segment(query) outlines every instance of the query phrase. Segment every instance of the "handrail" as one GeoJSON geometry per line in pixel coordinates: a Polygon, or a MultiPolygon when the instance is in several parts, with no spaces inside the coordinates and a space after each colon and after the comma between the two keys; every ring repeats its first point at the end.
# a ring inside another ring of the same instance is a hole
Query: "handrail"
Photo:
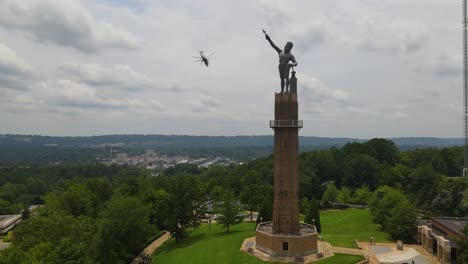
{"type": "Polygon", "coordinates": [[[288,128],[302,128],[303,126],[303,120],[270,120],[270,127],[273,128],[280,128],[284,127],[288,128]]]}

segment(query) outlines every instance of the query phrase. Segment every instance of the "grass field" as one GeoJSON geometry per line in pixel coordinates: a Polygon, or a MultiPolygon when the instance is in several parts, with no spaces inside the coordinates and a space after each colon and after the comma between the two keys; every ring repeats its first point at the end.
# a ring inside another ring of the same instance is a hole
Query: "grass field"
{"type": "Polygon", "coordinates": [[[371,215],[367,209],[349,209],[345,210],[320,212],[320,217],[322,228],[322,234],[324,241],[329,242],[334,246],[343,247],[350,247],[357,248],[353,241],[355,240],[364,241],[369,241],[369,237],[375,237],[376,242],[390,242],[392,241],[389,235],[381,230],[378,226],[372,222],[371,215]]]}
{"type": "Polygon", "coordinates": [[[254,232],[255,223],[247,223],[245,222],[231,227],[228,234],[219,226],[215,224],[211,224],[211,230],[208,229],[208,224],[202,224],[201,228],[193,231],[188,238],[176,244],[174,239],[171,239],[165,243],[157,250],[153,256],[153,263],[206,263],[222,263],[231,264],[243,263],[248,264],[252,263],[259,264],[264,262],[241,251],[240,248],[242,243],[245,238],[255,236],[255,230],[254,232]]]}
{"type": "MultiPolygon", "coordinates": [[[[235,264],[239,263],[252,264],[256,264],[267,263],[240,251],[241,243],[245,238],[255,236],[254,227],[256,223],[249,223],[245,222],[238,225],[232,226],[231,232],[227,233],[219,226],[215,224],[211,224],[211,230],[208,229],[208,224],[204,224],[198,229],[193,231],[188,238],[178,243],[171,239],[158,248],[153,256],[153,263],[186,263],[201,264],[218,263],[235,264]]],[[[368,210],[350,209],[342,211],[337,211],[321,212],[322,234],[324,241],[330,242],[333,246],[350,247],[355,247],[353,240],[367,241],[370,236],[374,236],[378,242],[390,241],[388,235],[378,230],[378,227],[372,223],[368,210]]],[[[333,257],[316,262],[316,264],[349,264],[356,263],[363,259],[361,256],[348,255],[342,254],[337,254],[333,257]]]]}

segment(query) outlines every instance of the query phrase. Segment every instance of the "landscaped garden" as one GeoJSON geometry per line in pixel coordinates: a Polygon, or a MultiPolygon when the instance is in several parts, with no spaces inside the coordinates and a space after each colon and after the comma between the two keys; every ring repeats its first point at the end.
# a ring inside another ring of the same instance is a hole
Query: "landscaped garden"
{"type": "MultiPolygon", "coordinates": [[[[246,238],[255,236],[255,223],[244,222],[240,224],[232,226],[229,233],[216,224],[211,224],[211,229],[207,224],[203,224],[200,228],[192,231],[189,237],[177,243],[171,239],[158,248],[153,256],[153,263],[236,263],[266,263],[240,250],[242,242],[246,238]]],[[[373,236],[377,242],[390,242],[389,235],[379,230],[378,226],[372,223],[371,217],[368,210],[364,209],[348,209],[341,211],[331,211],[321,212],[322,234],[324,241],[330,242],[332,246],[347,247],[355,247],[354,240],[366,241],[373,236]]],[[[364,258],[361,256],[338,254],[334,254],[336,256],[316,262],[318,264],[346,264],[356,263],[364,258]]]]}

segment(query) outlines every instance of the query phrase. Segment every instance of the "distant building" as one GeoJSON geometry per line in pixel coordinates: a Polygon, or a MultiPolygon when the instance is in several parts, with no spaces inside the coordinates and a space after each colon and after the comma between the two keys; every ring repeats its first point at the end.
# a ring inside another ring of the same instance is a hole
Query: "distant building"
{"type": "Polygon", "coordinates": [[[21,214],[17,215],[0,215],[0,235],[5,235],[19,223],[21,222],[21,214]]]}
{"type": "Polygon", "coordinates": [[[440,263],[444,264],[455,263],[458,249],[456,242],[452,238],[457,237],[461,239],[467,239],[462,232],[463,227],[468,224],[468,218],[442,217],[435,217],[430,219],[428,223],[422,224],[418,226],[418,241],[424,249],[436,256],[440,263]]]}
{"type": "Polygon", "coordinates": [[[125,153],[118,153],[117,155],[116,153],[116,158],[117,162],[127,162],[128,158],[128,155],[125,153]]]}

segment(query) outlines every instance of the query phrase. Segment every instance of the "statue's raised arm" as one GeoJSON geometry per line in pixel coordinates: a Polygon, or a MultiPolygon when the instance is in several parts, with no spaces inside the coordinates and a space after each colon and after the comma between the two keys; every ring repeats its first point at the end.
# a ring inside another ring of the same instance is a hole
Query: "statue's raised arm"
{"type": "Polygon", "coordinates": [[[262,29],[262,30],[265,35],[266,40],[267,40],[274,49],[279,53],[283,52],[282,51],[279,47],[277,47],[271,39],[269,35],[268,35],[264,29],[262,29]]]}

